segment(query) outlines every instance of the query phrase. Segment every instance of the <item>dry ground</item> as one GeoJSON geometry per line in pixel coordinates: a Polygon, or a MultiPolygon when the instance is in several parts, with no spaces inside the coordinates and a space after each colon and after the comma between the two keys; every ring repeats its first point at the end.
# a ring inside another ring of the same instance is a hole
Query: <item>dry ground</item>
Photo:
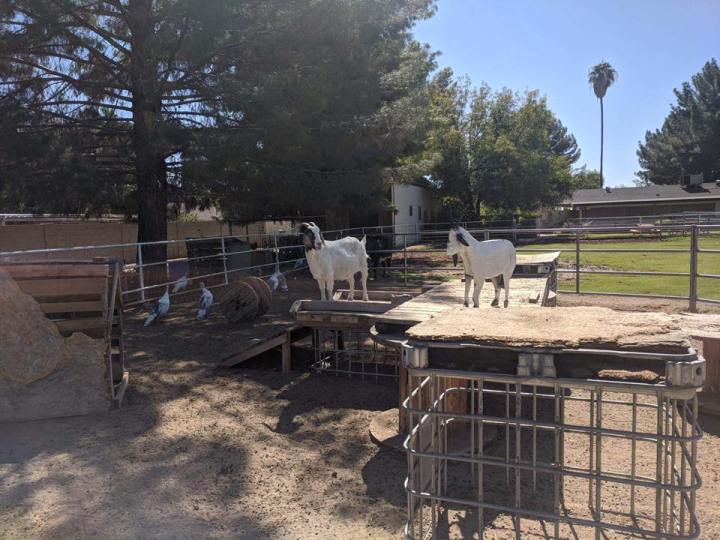
{"type": "MultiPolygon", "coordinates": [[[[403,455],[373,445],[367,435],[372,414],[395,405],[396,391],[392,385],[350,381],[298,371],[288,378],[279,372],[279,356],[270,354],[252,364],[229,370],[217,368],[214,363],[233,343],[248,337],[249,326],[229,328],[217,314],[198,324],[191,309],[176,306],[167,321],[144,330],[139,315],[129,317],[127,345],[131,382],[123,409],[102,415],[0,425],[0,539],[64,538],[400,538],[406,510],[402,485],[407,461],[403,455]]],[[[703,416],[706,434],[699,447],[700,469],[704,483],[698,501],[702,538],[720,538],[720,421],[703,416]]],[[[280,322],[294,298],[318,295],[315,282],[300,279],[289,282],[293,293],[280,298],[264,325],[280,322]]],[[[488,538],[513,538],[512,531],[501,528],[489,531],[488,538]]]]}

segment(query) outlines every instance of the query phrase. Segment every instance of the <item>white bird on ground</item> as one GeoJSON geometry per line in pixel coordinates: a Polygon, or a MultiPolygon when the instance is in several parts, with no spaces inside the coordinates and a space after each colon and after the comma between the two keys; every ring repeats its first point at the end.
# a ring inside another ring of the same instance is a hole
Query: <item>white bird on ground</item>
{"type": "Polygon", "coordinates": [[[167,314],[170,308],[170,299],[167,285],[165,291],[165,292],[160,298],[150,314],[145,321],[144,326],[148,326],[154,322],[157,319],[167,314]]]}
{"type": "Polygon", "coordinates": [[[275,271],[270,277],[268,281],[272,292],[274,293],[279,287],[282,291],[287,292],[288,290],[286,279],[280,271],[279,258],[279,251],[277,248],[274,250],[275,256],[275,271]]]}
{"type": "Polygon", "coordinates": [[[186,274],[176,281],[172,291],[173,293],[174,294],[183,290],[187,288],[189,282],[187,274],[186,274]]]}
{"type": "Polygon", "coordinates": [[[204,319],[209,309],[213,303],[213,295],[209,289],[205,287],[205,284],[201,282],[200,285],[202,292],[199,303],[199,307],[197,315],[197,319],[200,320],[204,319]]]}

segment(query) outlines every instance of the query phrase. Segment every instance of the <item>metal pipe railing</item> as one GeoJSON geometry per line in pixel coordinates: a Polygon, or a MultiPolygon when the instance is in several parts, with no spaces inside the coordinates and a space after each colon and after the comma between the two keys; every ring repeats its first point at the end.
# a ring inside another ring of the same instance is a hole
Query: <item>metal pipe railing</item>
{"type": "MultiPolygon", "coordinates": [[[[511,236],[522,240],[523,236],[555,235],[553,243],[569,243],[567,248],[517,247],[519,253],[545,252],[550,249],[566,254],[574,254],[574,264],[569,268],[559,268],[557,273],[574,275],[574,293],[579,294],[597,294],[615,296],[632,296],[688,300],[689,311],[696,311],[698,302],[720,303],[720,298],[701,298],[698,291],[698,280],[720,280],[720,273],[699,272],[699,254],[718,255],[720,249],[700,247],[703,235],[720,233],[720,225],[706,224],[680,225],[656,225],[651,232],[640,232],[630,227],[606,226],[602,227],[506,228],[492,228],[470,229],[470,233],[485,239],[501,236],[511,236]],[[628,270],[582,269],[582,253],[599,254],[644,253],[689,254],[689,272],[632,271],[628,270]],[[602,275],[688,278],[688,295],[636,294],[614,292],[596,293],[582,289],[581,275],[602,275]],[[690,248],[620,248],[582,247],[593,240],[592,235],[606,233],[628,233],[653,240],[656,231],[679,233],[690,237],[690,248]]],[[[73,257],[86,252],[97,255],[118,249],[128,249],[136,253],[136,263],[125,265],[125,271],[136,271],[140,286],[123,291],[124,296],[139,293],[140,299],[132,304],[148,301],[147,292],[171,285],[176,281],[165,281],[147,285],[145,272],[149,268],[171,265],[175,261],[191,262],[221,260],[222,270],[191,277],[194,281],[221,276],[226,285],[230,274],[241,272],[262,272],[263,268],[274,266],[275,261],[232,269],[227,262],[232,255],[273,252],[280,260],[282,253],[303,248],[302,244],[294,242],[287,246],[277,245],[278,237],[299,238],[297,234],[277,232],[271,234],[244,234],[238,236],[247,238],[251,236],[259,238],[261,243],[278,247],[260,247],[247,251],[234,251],[229,249],[225,240],[233,236],[221,236],[140,243],[131,243],[0,252],[0,258],[27,260],[36,257],[66,255],[73,257]],[[220,247],[218,253],[169,260],[144,262],[143,247],[152,245],[201,242],[217,241],[220,247]]],[[[353,229],[365,232],[378,229],[382,237],[392,239],[393,245],[397,245],[397,239],[402,239],[401,248],[367,250],[370,255],[402,255],[402,267],[371,267],[370,270],[401,271],[403,283],[407,285],[410,272],[456,272],[455,268],[444,266],[412,265],[412,257],[419,255],[444,253],[445,249],[432,247],[446,238],[447,230],[427,229],[442,223],[414,225],[411,230],[398,231],[399,228],[410,228],[406,225],[367,227],[353,229]],[[418,249],[410,240],[430,243],[429,247],[418,249]]],[[[279,261],[282,267],[302,261],[304,256],[279,261]]],[[[335,231],[326,231],[325,234],[352,232],[347,228],[335,231]]],[[[292,272],[300,269],[285,270],[292,272]]]]}

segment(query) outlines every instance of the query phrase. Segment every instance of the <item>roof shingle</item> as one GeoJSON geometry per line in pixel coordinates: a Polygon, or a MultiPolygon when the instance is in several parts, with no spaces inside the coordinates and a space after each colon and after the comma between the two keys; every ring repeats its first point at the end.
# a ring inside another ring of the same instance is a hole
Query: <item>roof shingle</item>
{"type": "Polygon", "coordinates": [[[637,187],[610,188],[609,192],[605,188],[579,190],[573,193],[572,197],[564,202],[565,205],[586,205],[607,204],[629,202],[641,202],[706,199],[720,199],[720,185],[714,182],[702,184],[691,189],[678,184],[670,185],[654,185],[637,187]]]}

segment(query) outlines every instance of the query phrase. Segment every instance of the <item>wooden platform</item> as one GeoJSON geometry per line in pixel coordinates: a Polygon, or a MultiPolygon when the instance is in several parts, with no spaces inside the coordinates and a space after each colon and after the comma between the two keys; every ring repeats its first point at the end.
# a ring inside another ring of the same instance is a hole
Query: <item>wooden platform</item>
{"type": "MultiPolygon", "coordinates": [[[[448,309],[463,305],[465,284],[458,281],[454,281],[439,286],[381,314],[373,315],[376,322],[410,325],[425,321],[448,309]]],[[[547,281],[545,277],[516,277],[511,280],[509,307],[528,306],[541,307],[547,281]]],[[[480,309],[490,308],[494,295],[494,288],[492,284],[486,283],[481,291],[480,300],[480,309]]]]}

